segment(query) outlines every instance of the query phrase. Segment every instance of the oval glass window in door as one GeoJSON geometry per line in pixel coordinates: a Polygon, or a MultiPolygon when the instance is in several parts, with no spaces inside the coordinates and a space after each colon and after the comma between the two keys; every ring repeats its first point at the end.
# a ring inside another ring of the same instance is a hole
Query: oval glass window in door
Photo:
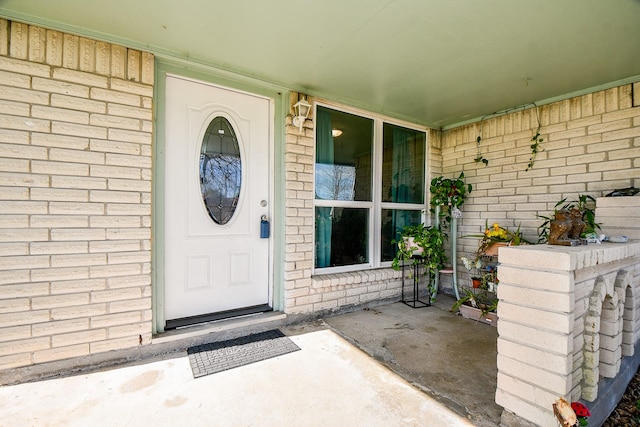
{"type": "Polygon", "coordinates": [[[242,161],[238,141],[234,130],[230,122],[226,118],[218,116],[210,122],[203,138],[200,153],[200,182],[202,198],[209,215],[216,224],[223,225],[228,223],[232,218],[237,207],[241,191],[242,177],[242,161]]]}

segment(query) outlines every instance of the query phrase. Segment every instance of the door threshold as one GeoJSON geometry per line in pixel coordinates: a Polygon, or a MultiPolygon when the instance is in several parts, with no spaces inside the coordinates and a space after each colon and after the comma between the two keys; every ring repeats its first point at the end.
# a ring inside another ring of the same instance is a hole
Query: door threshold
{"type": "Polygon", "coordinates": [[[272,308],[268,304],[263,304],[236,309],[223,311],[201,315],[193,316],[170,320],[166,322],[165,330],[175,329],[213,322],[216,321],[245,316],[258,314],[272,311],[272,308]]]}
{"type": "Polygon", "coordinates": [[[240,330],[237,336],[250,334],[256,331],[262,331],[268,323],[271,328],[278,328],[285,324],[287,316],[285,313],[277,311],[269,311],[250,314],[239,315],[234,317],[208,321],[172,329],[156,335],[152,339],[152,343],[157,344],[185,339],[201,337],[208,334],[219,333],[226,336],[236,330],[240,330]]]}

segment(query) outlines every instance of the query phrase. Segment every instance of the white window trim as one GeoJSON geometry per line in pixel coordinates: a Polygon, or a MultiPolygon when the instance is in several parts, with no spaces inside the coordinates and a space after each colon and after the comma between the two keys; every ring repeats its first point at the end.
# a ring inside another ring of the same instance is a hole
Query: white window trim
{"type": "MultiPolygon", "coordinates": [[[[315,237],[315,220],[314,220],[312,245],[313,249],[312,268],[312,275],[323,275],[368,270],[379,268],[391,267],[392,261],[380,262],[380,249],[379,244],[381,237],[381,211],[385,208],[400,208],[421,210],[423,224],[430,217],[426,214],[429,208],[429,157],[430,153],[429,128],[417,124],[395,119],[390,117],[321,100],[316,100],[313,105],[314,111],[313,117],[317,117],[317,108],[320,106],[370,119],[374,122],[371,184],[373,201],[347,201],[325,200],[316,199],[314,190],[313,203],[314,219],[315,217],[315,207],[343,207],[368,208],[370,213],[369,228],[369,262],[344,266],[315,268],[315,250],[316,246],[315,237]],[[425,149],[424,204],[414,204],[381,202],[381,195],[382,189],[376,179],[381,174],[383,150],[382,131],[384,123],[403,127],[425,133],[425,149]]],[[[313,164],[316,164],[316,123],[314,119],[313,138],[313,164]]],[[[314,168],[312,184],[315,190],[316,179],[315,168],[314,168]]]]}

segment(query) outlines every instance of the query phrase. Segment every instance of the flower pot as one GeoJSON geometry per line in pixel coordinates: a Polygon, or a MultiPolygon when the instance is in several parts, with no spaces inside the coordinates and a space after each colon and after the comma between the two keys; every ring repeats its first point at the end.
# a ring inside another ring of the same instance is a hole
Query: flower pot
{"type": "Polygon", "coordinates": [[[460,313],[462,317],[484,323],[492,326],[497,327],[498,317],[495,312],[490,312],[483,314],[481,310],[477,308],[472,307],[465,305],[461,305],[459,309],[460,313]]]}
{"type": "Polygon", "coordinates": [[[481,279],[479,278],[474,278],[476,277],[472,278],[472,284],[473,288],[480,288],[481,286],[481,279]]]}
{"type": "Polygon", "coordinates": [[[489,246],[484,253],[484,255],[489,256],[498,256],[498,250],[500,247],[509,246],[509,243],[505,242],[496,242],[489,246]]]}
{"type": "Polygon", "coordinates": [[[404,237],[403,239],[403,243],[406,249],[410,250],[414,250],[412,252],[413,256],[422,256],[424,253],[424,249],[418,245],[415,241],[414,237],[404,237]]]}

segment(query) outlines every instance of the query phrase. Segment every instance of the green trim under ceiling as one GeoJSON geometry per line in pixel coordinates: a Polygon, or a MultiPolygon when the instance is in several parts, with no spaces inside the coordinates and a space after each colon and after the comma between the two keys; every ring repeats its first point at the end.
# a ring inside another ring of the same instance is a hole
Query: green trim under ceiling
{"type": "Polygon", "coordinates": [[[273,310],[284,311],[284,228],[284,202],[285,198],[284,183],[284,162],[285,124],[288,107],[289,92],[268,86],[228,78],[212,69],[182,62],[183,61],[156,60],[154,96],[154,127],[152,215],[153,251],[152,260],[153,334],[164,332],[166,320],[164,316],[164,255],[165,238],[164,231],[164,191],[165,187],[164,144],[165,133],[163,120],[166,95],[165,78],[167,74],[178,75],[274,99],[274,125],[273,216],[271,234],[273,239],[272,244],[273,310]]]}
{"type": "MultiPolygon", "coordinates": [[[[537,107],[549,104],[585,95],[596,92],[605,90],[624,85],[640,82],[640,75],[639,75],[602,85],[601,85],[559,96],[534,102],[537,107]]],[[[524,105],[519,106],[492,113],[479,117],[447,126],[443,127],[442,130],[448,130],[467,125],[479,122],[490,116],[491,118],[510,113],[535,107],[533,101],[524,105]]]]}

